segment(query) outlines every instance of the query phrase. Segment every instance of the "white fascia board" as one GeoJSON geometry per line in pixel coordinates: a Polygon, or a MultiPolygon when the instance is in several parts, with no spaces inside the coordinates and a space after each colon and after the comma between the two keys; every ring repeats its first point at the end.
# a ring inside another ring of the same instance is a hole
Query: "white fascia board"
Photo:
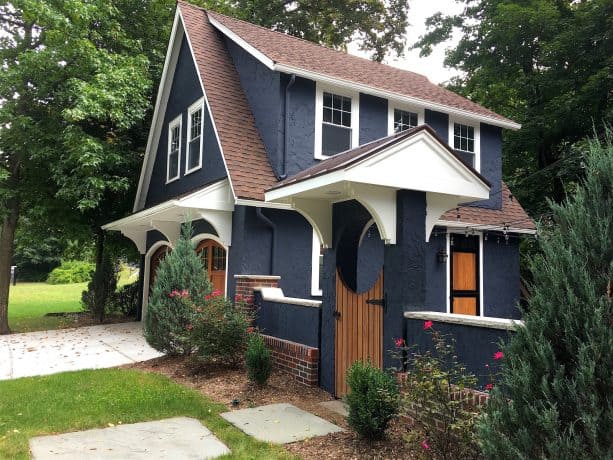
{"type": "Polygon", "coordinates": [[[396,93],[380,89],[372,86],[341,79],[291,66],[278,63],[274,65],[273,70],[285,73],[292,74],[319,82],[337,86],[341,85],[359,92],[376,96],[387,99],[396,103],[400,103],[411,104],[426,109],[431,109],[466,118],[477,122],[481,122],[500,127],[515,130],[521,129],[521,125],[515,122],[505,121],[438,103],[396,93]]]}
{"type": "Polygon", "coordinates": [[[119,231],[130,226],[139,225],[141,221],[178,206],[178,200],[170,200],[126,217],[106,224],[101,227],[104,230],[119,231]]]}
{"type": "MultiPolygon", "coordinates": [[[[216,139],[220,150],[230,187],[235,201],[237,199],[233,186],[232,181],[225,157],[224,150],[220,140],[218,131],[216,124],[203,82],[199,67],[191,42],[188,32],[184,25],[184,21],[179,8],[176,8],[183,24],[184,31],[190,51],[203,94],[209,116],[211,120],[216,139]]],[[[209,17],[209,21],[213,20],[209,17]]]]}
{"type": "Polygon", "coordinates": [[[295,196],[301,193],[321,188],[326,186],[345,181],[346,179],[344,170],[339,170],[291,184],[272,190],[265,192],[265,201],[273,201],[295,196]]]}
{"type": "Polygon", "coordinates": [[[243,39],[238,35],[209,15],[208,18],[210,23],[226,36],[271,70],[274,70],[275,62],[243,39]]]}
{"type": "Polygon", "coordinates": [[[161,125],[164,118],[167,100],[172,82],[167,80],[173,78],[183,29],[179,29],[179,8],[177,7],[174,19],[166,55],[162,74],[156,98],[151,126],[149,131],[147,143],[137,191],[133,208],[133,212],[136,212],[144,207],[146,196],[148,189],[150,177],[157,152],[157,145],[159,141],[161,125]],[[154,148],[153,159],[151,153],[154,148]]]}
{"type": "MultiPolygon", "coordinates": [[[[451,229],[455,229],[459,232],[464,232],[466,228],[477,231],[505,231],[504,222],[502,222],[498,225],[489,225],[472,223],[457,221],[438,220],[435,225],[445,227],[451,229]]],[[[533,229],[525,229],[510,226],[506,228],[507,232],[512,233],[533,235],[537,233],[537,231],[533,229]]]]}
{"type": "Polygon", "coordinates": [[[290,204],[282,203],[268,202],[255,200],[245,199],[239,199],[241,198],[235,200],[235,205],[241,206],[245,206],[266,208],[288,210],[294,210],[290,204]]]}

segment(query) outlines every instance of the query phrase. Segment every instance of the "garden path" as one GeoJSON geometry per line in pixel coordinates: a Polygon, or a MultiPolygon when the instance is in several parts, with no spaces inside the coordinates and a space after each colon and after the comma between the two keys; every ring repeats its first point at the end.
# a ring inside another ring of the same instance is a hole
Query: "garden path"
{"type": "Polygon", "coordinates": [[[52,374],[61,372],[88,369],[108,368],[152,359],[163,355],[147,345],[142,330],[142,323],[138,322],[124,323],[35,332],[0,336],[0,380],[52,374]]]}

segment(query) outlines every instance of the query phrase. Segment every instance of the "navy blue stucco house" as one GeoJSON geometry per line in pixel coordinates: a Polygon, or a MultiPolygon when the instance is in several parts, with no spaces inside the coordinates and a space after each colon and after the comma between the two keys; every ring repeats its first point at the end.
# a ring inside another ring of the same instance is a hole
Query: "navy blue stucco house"
{"type": "Polygon", "coordinates": [[[517,130],[521,126],[429,81],[426,77],[362,59],[179,2],[177,9],[132,215],[104,226],[130,237],[141,253],[142,319],[147,313],[147,298],[157,265],[179,236],[181,221],[194,220],[194,241],[215,287],[229,296],[253,296],[258,309],[257,323],[275,351],[276,362],[305,383],[316,384],[339,396],[346,392],[345,370],[353,360],[369,358],[384,368],[395,364],[387,352],[401,336],[410,344],[424,342],[423,320],[433,320],[437,328],[455,334],[459,355],[477,374],[496,349],[496,342],[508,334],[519,315],[519,236],[535,233],[534,224],[502,181],[501,138],[503,129],[517,130]]]}

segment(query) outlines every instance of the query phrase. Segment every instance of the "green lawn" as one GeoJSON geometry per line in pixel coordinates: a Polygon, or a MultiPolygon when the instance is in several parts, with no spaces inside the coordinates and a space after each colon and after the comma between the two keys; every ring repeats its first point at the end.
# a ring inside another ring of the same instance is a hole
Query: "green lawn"
{"type": "Polygon", "coordinates": [[[28,439],[34,436],[76,431],[106,426],[154,420],[178,416],[187,416],[199,419],[233,451],[229,458],[258,459],[293,458],[279,447],[256,441],[231,425],[217,414],[226,411],[225,406],[214,403],[192,390],[180,385],[161,375],[126,369],[107,369],[65,373],[42,377],[26,378],[0,382],[0,458],[29,459],[28,439]]]}
{"type": "Polygon", "coordinates": [[[83,310],[80,301],[82,291],[86,289],[87,283],[52,285],[44,283],[19,283],[10,287],[9,300],[9,326],[13,332],[25,332],[37,330],[54,329],[61,327],[65,319],[58,317],[49,317],[44,315],[50,312],[74,312],[83,310]]]}

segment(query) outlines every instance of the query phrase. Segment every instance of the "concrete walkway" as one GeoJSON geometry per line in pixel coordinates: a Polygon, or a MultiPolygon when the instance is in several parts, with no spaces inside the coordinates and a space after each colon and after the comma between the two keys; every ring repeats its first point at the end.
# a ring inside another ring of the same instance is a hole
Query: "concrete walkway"
{"type": "Polygon", "coordinates": [[[138,322],[124,323],[8,335],[0,337],[0,380],[4,380],[30,376],[46,375],[73,370],[108,368],[152,359],[163,355],[147,345],[142,332],[142,323],[138,322]]]}

